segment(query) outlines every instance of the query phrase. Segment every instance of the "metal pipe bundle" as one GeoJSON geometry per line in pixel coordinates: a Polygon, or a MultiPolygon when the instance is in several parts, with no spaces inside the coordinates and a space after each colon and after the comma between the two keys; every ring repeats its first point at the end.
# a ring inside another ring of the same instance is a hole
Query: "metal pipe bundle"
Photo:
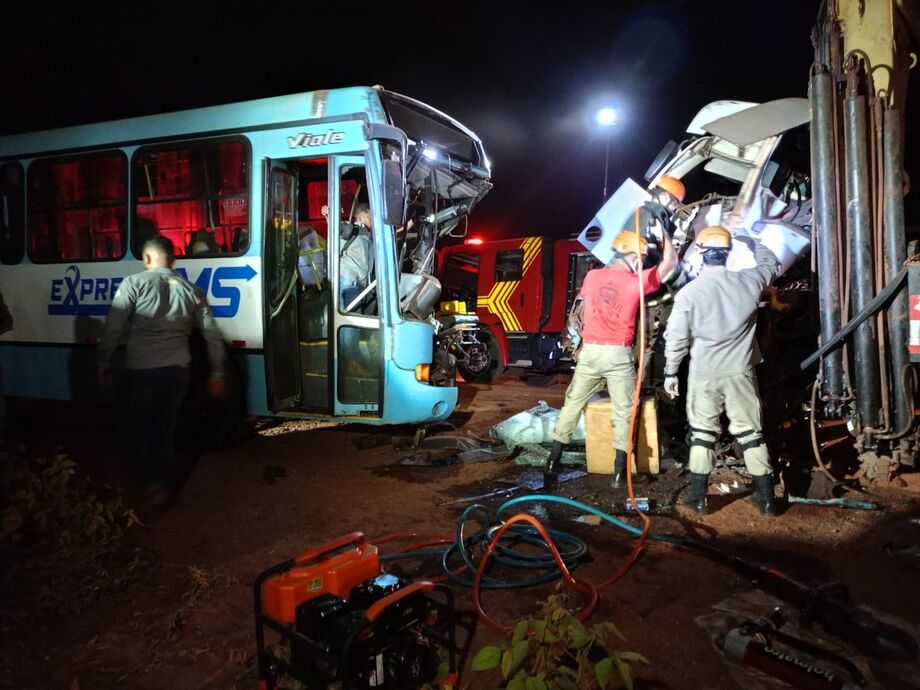
{"type": "MultiPolygon", "coordinates": [[[[841,297],[838,287],[840,283],[839,262],[840,249],[837,231],[836,155],[834,141],[834,84],[832,75],[823,68],[812,76],[810,90],[812,113],[811,143],[815,236],[821,335],[822,343],[827,343],[841,328],[841,297]]],[[[838,412],[838,401],[844,396],[842,350],[836,349],[825,356],[822,366],[822,395],[829,402],[827,412],[834,417],[838,412]]]]}
{"type": "MultiPolygon", "coordinates": [[[[902,178],[903,158],[901,146],[900,111],[888,109],[884,112],[883,137],[884,202],[884,254],[886,282],[898,272],[906,259],[906,245],[904,223],[903,188],[902,178]]],[[[892,416],[891,421],[892,431],[900,434],[908,430],[913,418],[913,402],[909,399],[904,380],[904,369],[909,363],[907,344],[909,336],[909,309],[907,287],[903,286],[895,295],[887,313],[888,343],[891,366],[892,416]]]]}
{"type": "MultiPolygon", "coordinates": [[[[872,300],[874,290],[873,279],[874,273],[872,215],[872,203],[869,184],[870,170],[867,140],[867,103],[865,95],[857,93],[855,72],[850,73],[848,87],[848,94],[844,102],[844,119],[846,174],[846,224],[849,241],[851,304],[852,313],[858,313],[872,300]]],[[[861,426],[873,428],[879,424],[880,394],[880,378],[876,322],[868,318],[854,332],[853,355],[853,371],[855,379],[856,406],[861,426]]]]}

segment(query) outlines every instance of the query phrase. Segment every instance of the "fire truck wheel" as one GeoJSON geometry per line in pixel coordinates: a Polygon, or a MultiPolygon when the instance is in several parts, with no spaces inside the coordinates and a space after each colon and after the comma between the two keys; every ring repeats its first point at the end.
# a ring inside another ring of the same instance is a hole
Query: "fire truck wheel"
{"type": "Polygon", "coordinates": [[[464,365],[458,363],[458,369],[464,380],[470,383],[492,383],[498,379],[504,372],[505,368],[502,362],[501,351],[495,338],[488,329],[482,329],[479,334],[479,339],[486,347],[489,358],[488,363],[483,370],[476,372],[469,371],[464,365]]]}

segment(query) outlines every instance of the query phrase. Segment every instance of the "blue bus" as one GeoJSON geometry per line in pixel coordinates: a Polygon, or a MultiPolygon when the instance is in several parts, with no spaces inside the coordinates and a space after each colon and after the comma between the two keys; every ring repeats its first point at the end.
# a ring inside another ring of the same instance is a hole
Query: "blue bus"
{"type": "Polygon", "coordinates": [[[14,318],[14,329],[0,338],[0,363],[6,395],[63,400],[101,400],[112,396],[95,382],[95,351],[113,295],[124,276],[143,270],[139,258],[144,241],[157,233],[171,238],[177,249],[176,269],[204,290],[229,347],[249,414],[326,418],[377,424],[413,423],[446,418],[455,407],[456,326],[445,326],[433,317],[441,289],[433,275],[437,239],[465,230],[465,217],[490,188],[490,165],[477,135],[452,118],[420,102],[376,87],[356,87],[305,93],[75,127],[0,137],[0,288],[14,318]],[[362,230],[371,252],[366,283],[358,296],[339,290],[342,261],[355,234],[357,212],[370,213],[372,232],[362,230]]]}

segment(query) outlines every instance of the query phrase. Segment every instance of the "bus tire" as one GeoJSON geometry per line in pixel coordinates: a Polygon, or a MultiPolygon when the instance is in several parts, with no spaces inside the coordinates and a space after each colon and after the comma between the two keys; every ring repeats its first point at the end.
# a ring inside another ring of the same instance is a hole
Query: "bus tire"
{"type": "Polygon", "coordinates": [[[462,364],[458,364],[458,370],[465,382],[472,383],[480,383],[489,384],[494,382],[504,373],[505,369],[502,360],[501,351],[497,341],[488,328],[482,328],[479,333],[479,337],[481,341],[486,347],[489,357],[489,363],[487,367],[484,371],[476,373],[471,372],[465,368],[462,364]]]}

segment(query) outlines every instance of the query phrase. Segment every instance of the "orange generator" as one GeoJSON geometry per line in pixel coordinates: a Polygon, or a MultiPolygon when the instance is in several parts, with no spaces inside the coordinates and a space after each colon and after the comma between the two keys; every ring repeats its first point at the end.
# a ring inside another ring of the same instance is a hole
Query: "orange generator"
{"type": "Polygon", "coordinates": [[[362,532],[353,532],[325,545],[310,550],[261,572],[254,584],[257,656],[260,690],[273,690],[284,673],[304,684],[309,690],[327,688],[331,683],[340,682],[343,690],[375,689],[390,690],[409,690],[434,680],[443,661],[447,662],[450,674],[456,674],[456,642],[453,594],[447,586],[426,581],[411,581],[381,571],[378,547],[366,542],[362,532]],[[279,644],[266,646],[266,630],[279,638],[279,644]]]}

